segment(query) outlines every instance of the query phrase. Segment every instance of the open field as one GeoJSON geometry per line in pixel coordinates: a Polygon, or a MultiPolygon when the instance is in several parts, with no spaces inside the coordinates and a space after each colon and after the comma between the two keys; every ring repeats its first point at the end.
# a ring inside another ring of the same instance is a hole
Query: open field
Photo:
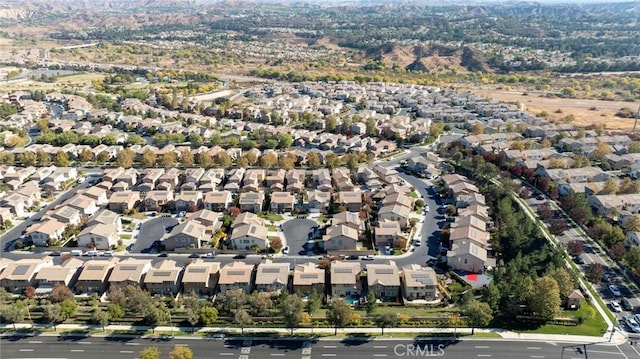
{"type": "Polygon", "coordinates": [[[478,95],[504,102],[519,103],[522,109],[535,115],[544,111],[550,115],[546,119],[550,121],[559,121],[570,114],[576,118],[570,124],[581,127],[604,124],[607,130],[622,131],[628,131],[632,129],[634,120],[616,117],[615,113],[623,107],[631,108],[635,113],[637,106],[634,102],[594,100],[590,99],[554,98],[545,97],[543,92],[526,92],[515,90],[509,91],[502,89],[485,87],[481,88],[465,88],[460,90],[468,90],[478,95]]]}

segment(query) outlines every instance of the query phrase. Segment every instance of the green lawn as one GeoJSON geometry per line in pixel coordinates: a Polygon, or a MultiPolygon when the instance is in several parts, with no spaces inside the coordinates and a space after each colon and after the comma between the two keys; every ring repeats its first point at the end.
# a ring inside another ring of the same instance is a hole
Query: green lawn
{"type": "Polygon", "coordinates": [[[121,234],[120,237],[122,239],[131,239],[132,237],[132,235],[130,234],[121,234]]]}
{"type": "Polygon", "coordinates": [[[266,225],[267,229],[270,231],[278,231],[278,227],[274,225],[266,225]]]}
{"type": "Polygon", "coordinates": [[[282,215],[278,214],[266,214],[262,213],[258,215],[260,216],[259,217],[270,221],[274,221],[274,222],[283,220],[283,219],[282,215]]]}
{"type": "Polygon", "coordinates": [[[417,192],[416,191],[412,191],[410,194],[410,197],[415,199],[419,198],[419,196],[417,192]]]}
{"type": "Polygon", "coordinates": [[[564,311],[560,316],[562,317],[581,318],[586,318],[582,323],[577,326],[549,325],[544,325],[535,329],[519,331],[525,333],[552,334],[584,335],[589,336],[602,336],[607,328],[606,324],[593,305],[585,301],[582,301],[580,309],[576,311],[564,311]]]}

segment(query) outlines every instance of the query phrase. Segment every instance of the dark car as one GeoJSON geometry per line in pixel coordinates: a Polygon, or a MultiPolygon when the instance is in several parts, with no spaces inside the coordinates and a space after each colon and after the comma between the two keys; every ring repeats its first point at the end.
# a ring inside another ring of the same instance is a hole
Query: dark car
{"type": "Polygon", "coordinates": [[[58,251],[54,251],[49,254],[51,256],[61,256],[61,253],[58,251]]]}
{"type": "Polygon", "coordinates": [[[130,251],[134,249],[134,244],[131,244],[127,246],[126,249],[128,251],[130,251]]]}
{"type": "Polygon", "coordinates": [[[168,254],[166,253],[162,253],[157,256],[159,257],[168,257],[168,254]]]}
{"type": "Polygon", "coordinates": [[[536,199],[539,200],[544,200],[545,198],[543,194],[538,194],[540,195],[537,195],[536,199]]]}
{"type": "Polygon", "coordinates": [[[634,309],[634,307],[630,301],[626,298],[622,298],[621,302],[620,303],[623,308],[628,311],[633,311],[634,309]]]}
{"type": "Polygon", "coordinates": [[[198,258],[201,256],[197,253],[193,253],[188,257],[191,258],[198,258]]]}
{"type": "Polygon", "coordinates": [[[235,259],[246,259],[247,255],[246,257],[246,254],[238,254],[233,257],[235,259]]]}

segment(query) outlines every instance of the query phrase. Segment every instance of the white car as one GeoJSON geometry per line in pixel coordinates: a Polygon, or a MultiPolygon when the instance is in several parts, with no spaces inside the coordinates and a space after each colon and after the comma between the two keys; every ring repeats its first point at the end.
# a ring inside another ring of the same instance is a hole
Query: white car
{"type": "Polygon", "coordinates": [[[635,319],[631,316],[628,316],[623,319],[632,332],[637,333],[639,333],[640,331],[640,326],[635,319]]]}
{"type": "Polygon", "coordinates": [[[429,213],[430,208],[429,207],[427,204],[424,208],[424,212],[429,213]]]}
{"type": "Polygon", "coordinates": [[[84,183],[86,179],[85,177],[81,177],[77,179],[77,183],[80,184],[84,183]]]}
{"type": "Polygon", "coordinates": [[[611,309],[615,312],[622,312],[622,308],[618,302],[616,301],[611,301],[610,304],[611,309]]]}
{"type": "Polygon", "coordinates": [[[612,295],[616,297],[620,297],[621,295],[621,293],[617,285],[612,284],[611,286],[610,284],[608,288],[612,295]]]}
{"type": "Polygon", "coordinates": [[[375,259],[374,255],[369,255],[362,257],[362,260],[373,260],[375,259]]]}
{"type": "Polygon", "coordinates": [[[282,253],[284,254],[288,254],[289,252],[289,246],[286,246],[282,248],[282,253]]]}

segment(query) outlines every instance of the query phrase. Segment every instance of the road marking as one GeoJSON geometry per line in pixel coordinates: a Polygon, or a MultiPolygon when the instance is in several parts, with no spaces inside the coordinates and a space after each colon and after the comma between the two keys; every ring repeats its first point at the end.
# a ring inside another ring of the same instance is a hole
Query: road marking
{"type": "Polygon", "coordinates": [[[74,352],[84,352],[84,350],[82,349],[72,349],[69,351],[74,352]]]}
{"type": "Polygon", "coordinates": [[[334,349],[338,347],[334,345],[333,345],[324,345],[323,348],[330,349],[334,349]]]}
{"type": "Polygon", "coordinates": [[[621,353],[605,351],[589,350],[587,351],[590,353],[596,353],[607,354],[624,355],[621,353]]]}
{"type": "Polygon", "coordinates": [[[490,357],[493,355],[489,354],[478,354],[477,357],[490,357]]]}
{"type": "Polygon", "coordinates": [[[388,347],[384,345],[375,345],[374,348],[377,349],[385,349],[388,347]]]}
{"type": "Polygon", "coordinates": [[[30,352],[34,351],[34,349],[19,349],[20,352],[30,352]]]}
{"type": "Polygon", "coordinates": [[[220,356],[233,356],[234,354],[235,353],[224,352],[223,353],[219,353],[220,356]]]}
{"type": "Polygon", "coordinates": [[[542,348],[540,347],[527,347],[528,350],[539,350],[542,348]]]}
{"type": "Polygon", "coordinates": [[[133,353],[133,351],[129,351],[121,350],[120,353],[124,353],[129,354],[133,353]]]}
{"type": "Polygon", "coordinates": [[[126,343],[125,344],[125,345],[136,346],[140,345],[140,343],[132,342],[128,342],[126,343]]]}
{"type": "Polygon", "coordinates": [[[335,357],[336,355],[337,354],[329,353],[323,353],[322,356],[325,357],[335,357]]]}
{"type": "Polygon", "coordinates": [[[372,356],[377,357],[385,357],[388,355],[386,354],[375,354],[372,356]]]}
{"type": "Polygon", "coordinates": [[[272,353],[269,355],[274,356],[285,356],[285,354],[283,353],[272,353]]]}
{"type": "Polygon", "coordinates": [[[475,346],[476,349],[488,349],[491,347],[487,346],[475,346]]]}
{"type": "Polygon", "coordinates": [[[76,343],[86,345],[89,345],[93,343],[85,341],[80,341],[76,343]]]}
{"type": "Polygon", "coordinates": [[[544,358],[546,357],[542,355],[536,356],[536,355],[532,355],[531,358],[544,358]]]}
{"type": "Polygon", "coordinates": [[[28,341],[28,343],[33,344],[42,344],[42,341],[28,341]]]}

